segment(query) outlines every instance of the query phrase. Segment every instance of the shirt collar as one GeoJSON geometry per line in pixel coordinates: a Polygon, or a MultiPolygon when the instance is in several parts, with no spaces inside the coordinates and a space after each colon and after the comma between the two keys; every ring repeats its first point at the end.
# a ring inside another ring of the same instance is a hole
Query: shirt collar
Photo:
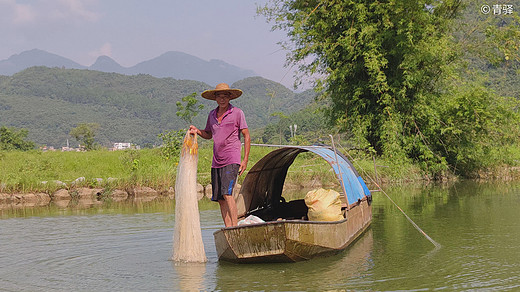
{"type": "MultiPolygon", "coordinates": [[[[232,104],[229,104],[227,111],[225,112],[223,116],[225,117],[227,115],[233,111],[234,107],[232,104]]],[[[217,106],[214,110],[214,115],[216,119],[217,115],[219,107],[217,106]]]]}

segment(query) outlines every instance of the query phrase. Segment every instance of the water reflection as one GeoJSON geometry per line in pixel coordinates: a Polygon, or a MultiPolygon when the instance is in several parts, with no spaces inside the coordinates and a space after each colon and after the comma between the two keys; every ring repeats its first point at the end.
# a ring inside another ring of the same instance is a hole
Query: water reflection
{"type": "Polygon", "coordinates": [[[174,269],[177,276],[176,279],[176,283],[174,287],[177,287],[181,291],[205,291],[204,277],[206,272],[206,263],[181,263],[172,261],[172,265],[174,269]]]}
{"type": "Polygon", "coordinates": [[[167,198],[157,198],[150,201],[141,200],[119,201],[67,200],[63,200],[53,201],[46,205],[33,207],[22,204],[9,204],[3,205],[0,209],[0,219],[22,217],[39,216],[44,217],[48,216],[67,215],[83,215],[106,214],[122,214],[151,213],[158,212],[173,213],[174,209],[174,201],[167,198]]]}
{"type": "Polygon", "coordinates": [[[442,245],[441,249],[431,254],[433,246],[418,233],[389,201],[382,196],[375,197],[374,220],[373,228],[375,237],[381,249],[376,254],[374,267],[371,271],[371,278],[385,281],[372,283],[371,287],[375,289],[400,289],[404,287],[411,289],[437,288],[453,290],[466,289],[509,289],[520,286],[519,278],[512,270],[520,268],[520,251],[516,248],[520,235],[520,225],[516,215],[520,206],[520,184],[496,183],[479,183],[464,181],[450,185],[417,187],[411,186],[394,187],[387,190],[390,195],[425,232],[442,245]]]}
{"type": "Polygon", "coordinates": [[[369,228],[355,243],[346,250],[336,256],[319,258],[308,261],[295,263],[259,264],[236,264],[223,262],[219,263],[216,273],[217,284],[216,289],[223,291],[271,291],[275,290],[288,291],[303,290],[318,291],[340,289],[347,289],[346,282],[363,274],[369,269],[372,264],[371,256],[373,248],[373,231],[369,228]]]}

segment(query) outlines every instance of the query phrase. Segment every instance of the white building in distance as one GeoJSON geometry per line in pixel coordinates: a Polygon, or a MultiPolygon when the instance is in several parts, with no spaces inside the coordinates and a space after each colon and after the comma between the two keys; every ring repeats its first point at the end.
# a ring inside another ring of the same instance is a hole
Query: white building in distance
{"type": "Polygon", "coordinates": [[[118,150],[135,149],[140,149],[140,147],[136,145],[132,145],[131,143],[114,143],[113,146],[112,150],[118,150]]]}

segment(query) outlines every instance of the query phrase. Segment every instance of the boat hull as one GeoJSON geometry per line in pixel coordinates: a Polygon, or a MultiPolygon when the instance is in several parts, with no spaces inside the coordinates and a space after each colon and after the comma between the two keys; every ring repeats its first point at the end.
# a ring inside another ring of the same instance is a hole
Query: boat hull
{"type": "Polygon", "coordinates": [[[306,260],[319,256],[324,256],[336,253],[345,249],[363,233],[370,225],[372,217],[371,205],[364,199],[359,204],[355,204],[347,213],[347,219],[331,222],[324,222],[297,220],[272,221],[268,222],[220,229],[214,233],[215,243],[219,260],[241,263],[280,262],[294,262],[306,260]]]}

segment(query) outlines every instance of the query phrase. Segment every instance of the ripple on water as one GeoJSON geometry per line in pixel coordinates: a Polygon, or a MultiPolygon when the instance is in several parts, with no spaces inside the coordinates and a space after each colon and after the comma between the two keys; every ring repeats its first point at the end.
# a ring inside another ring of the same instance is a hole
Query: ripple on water
{"type": "MultiPolygon", "coordinates": [[[[93,288],[101,284],[105,287],[117,287],[119,282],[135,282],[136,287],[143,284],[142,278],[154,278],[154,272],[144,267],[151,266],[168,266],[168,253],[171,248],[172,233],[171,224],[159,221],[153,216],[98,215],[94,216],[75,216],[19,219],[9,222],[8,229],[2,227],[2,238],[11,243],[8,249],[17,256],[2,257],[7,260],[2,269],[2,278],[17,279],[24,282],[23,287],[46,288],[60,287],[64,288],[93,288]]],[[[11,281],[14,289],[21,288],[16,281],[11,281]]]]}
{"type": "Polygon", "coordinates": [[[186,289],[209,291],[227,291],[276,290],[280,291],[309,290],[415,291],[432,290],[458,291],[463,290],[520,290],[520,250],[518,246],[520,235],[517,215],[520,193],[496,192],[493,185],[489,190],[472,188],[465,194],[458,188],[456,192],[441,188],[435,194],[444,198],[431,200],[428,192],[413,195],[416,200],[407,200],[409,194],[400,190],[398,194],[391,194],[404,210],[416,210],[410,213],[416,223],[443,246],[433,253],[433,246],[390,204],[376,194],[373,202],[374,219],[368,232],[348,250],[338,255],[294,264],[240,265],[218,262],[212,233],[223,225],[219,210],[201,211],[201,227],[208,262],[201,266],[180,266],[171,261],[174,215],[163,208],[147,213],[135,208],[123,214],[105,213],[96,210],[79,214],[72,212],[49,216],[0,219],[0,290],[15,291],[180,291],[186,289]],[[404,199],[399,200],[399,193],[404,199]]]}

